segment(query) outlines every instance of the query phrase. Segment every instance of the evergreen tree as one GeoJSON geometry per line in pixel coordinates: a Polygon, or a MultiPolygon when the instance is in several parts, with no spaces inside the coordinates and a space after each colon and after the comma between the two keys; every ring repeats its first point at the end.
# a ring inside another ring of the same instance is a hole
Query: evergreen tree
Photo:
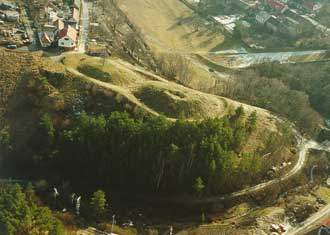
{"type": "Polygon", "coordinates": [[[92,212],[95,216],[99,217],[104,213],[106,209],[106,205],[107,201],[106,202],[106,197],[105,193],[101,190],[97,190],[99,191],[94,192],[91,198],[90,203],[91,208],[92,212]]]}
{"type": "Polygon", "coordinates": [[[52,234],[60,235],[64,234],[62,229],[60,231],[61,223],[52,216],[51,212],[48,208],[44,207],[38,207],[32,202],[28,201],[20,186],[16,184],[17,185],[0,186],[0,228],[3,227],[5,231],[5,234],[12,235],[22,234],[26,235],[43,234],[49,233],[52,234]]]}
{"type": "Polygon", "coordinates": [[[254,113],[253,111],[249,117],[248,117],[246,125],[247,131],[250,133],[254,131],[256,129],[257,125],[257,113],[255,110],[254,113]]]}
{"type": "Polygon", "coordinates": [[[195,181],[195,183],[194,188],[196,193],[201,194],[203,191],[205,187],[203,180],[201,177],[198,177],[195,181]]]}

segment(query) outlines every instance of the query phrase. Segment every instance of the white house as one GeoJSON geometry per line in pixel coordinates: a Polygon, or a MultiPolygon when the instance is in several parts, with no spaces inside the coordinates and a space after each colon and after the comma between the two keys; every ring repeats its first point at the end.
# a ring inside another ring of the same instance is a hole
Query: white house
{"type": "Polygon", "coordinates": [[[59,31],[58,36],[59,36],[58,45],[59,47],[64,49],[65,50],[71,50],[75,49],[76,45],[77,37],[77,32],[74,28],[69,25],[67,25],[69,26],[59,31]]]}

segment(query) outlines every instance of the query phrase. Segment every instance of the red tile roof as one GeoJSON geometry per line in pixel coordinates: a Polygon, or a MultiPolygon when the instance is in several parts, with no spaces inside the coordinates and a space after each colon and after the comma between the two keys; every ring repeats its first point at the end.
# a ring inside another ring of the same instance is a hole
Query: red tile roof
{"type": "Polygon", "coordinates": [[[66,36],[70,37],[73,41],[76,41],[77,39],[77,32],[74,28],[69,25],[68,27],[64,28],[61,30],[60,30],[58,34],[59,38],[62,38],[66,36]]]}

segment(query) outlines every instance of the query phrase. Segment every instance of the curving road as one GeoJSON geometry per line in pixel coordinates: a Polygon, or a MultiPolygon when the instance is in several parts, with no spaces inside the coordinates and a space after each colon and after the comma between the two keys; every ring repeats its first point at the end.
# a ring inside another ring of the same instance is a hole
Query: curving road
{"type": "Polygon", "coordinates": [[[298,160],[296,164],[289,172],[284,175],[279,179],[276,179],[265,182],[236,192],[230,194],[226,196],[221,197],[220,199],[228,199],[244,195],[251,193],[256,192],[265,188],[273,185],[282,181],[290,178],[296,174],[302,169],[305,164],[307,156],[308,151],[312,149],[321,150],[327,151],[330,152],[330,147],[324,147],[323,145],[316,142],[312,140],[307,141],[307,140],[301,137],[299,137],[298,146],[299,152],[299,156],[298,160]]]}
{"type": "MultiPolygon", "coordinates": [[[[289,229],[289,231],[284,235],[303,235],[319,226],[321,221],[330,217],[330,204],[328,204],[319,211],[314,214],[302,223],[301,223],[299,227],[289,229]]],[[[322,144],[314,143],[314,146],[311,147],[311,149],[321,150],[323,151],[330,152],[330,142],[327,141],[322,144]]]]}
{"type": "Polygon", "coordinates": [[[329,218],[330,214],[330,204],[328,204],[328,205],[322,208],[321,210],[314,214],[306,220],[297,228],[292,228],[284,235],[302,235],[307,233],[313,230],[317,225],[319,228],[319,222],[327,218],[329,218]]]}

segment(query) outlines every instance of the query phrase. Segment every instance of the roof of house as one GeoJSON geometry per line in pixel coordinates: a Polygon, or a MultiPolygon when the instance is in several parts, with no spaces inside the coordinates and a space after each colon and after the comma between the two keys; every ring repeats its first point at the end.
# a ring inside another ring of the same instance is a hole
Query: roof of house
{"type": "Polygon", "coordinates": [[[49,35],[45,32],[43,32],[43,33],[40,40],[44,43],[51,43],[52,41],[49,35]]]}
{"type": "Polygon", "coordinates": [[[77,8],[73,8],[72,17],[72,18],[75,22],[79,22],[80,14],[78,9],[77,8]]]}
{"type": "Polygon", "coordinates": [[[79,8],[80,8],[81,4],[81,1],[79,0],[74,0],[74,5],[73,3],[74,7],[79,8]]]}
{"type": "Polygon", "coordinates": [[[54,40],[54,33],[52,32],[45,32],[47,31],[38,33],[39,40],[41,44],[43,47],[47,46],[53,42],[54,40]]]}
{"type": "Polygon", "coordinates": [[[288,7],[287,5],[283,3],[276,0],[268,0],[268,2],[269,6],[270,6],[275,9],[277,10],[281,10],[279,11],[283,10],[288,7]]]}
{"type": "Polygon", "coordinates": [[[56,30],[60,30],[64,29],[65,25],[63,21],[59,19],[58,18],[55,22],[54,20],[54,26],[58,29],[56,30]]]}
{"type": "Polygon", "coordinates": [[[309,8],[307,9],[314,10],[316,7],[317,9],[321,8],[321,5],[318,3],[313,2],[309,1],[305,2],[304,3],[304,7],[309,8]]]}
{"type": "Polygon", "coordinates": [[[66,36],[70,38],[74,41],[78,40],[77,39],[77,32],[74,28],[69,25],[67,26],[69,27],[64,28],[61,30],[60,30],[58,34],[59,38],[61,38],[66,37],[66,36]]]}

